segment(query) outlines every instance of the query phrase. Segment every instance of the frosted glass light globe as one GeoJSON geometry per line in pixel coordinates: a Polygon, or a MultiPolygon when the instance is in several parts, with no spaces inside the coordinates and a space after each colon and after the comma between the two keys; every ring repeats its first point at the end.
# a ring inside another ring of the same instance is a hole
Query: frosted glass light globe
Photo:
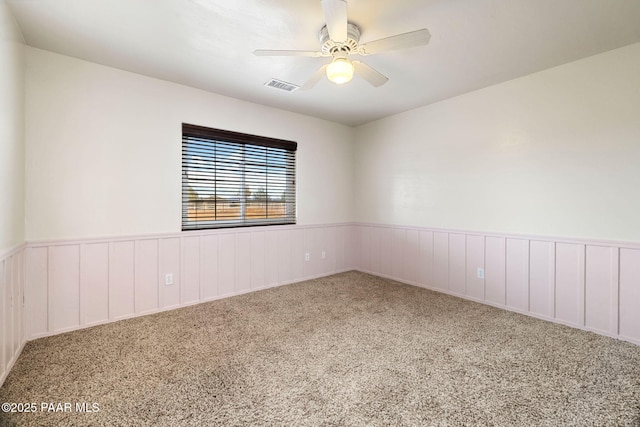
{"type": "Polygon", "coordinates": [[[327,66],[326,71],[327,78],[331,81],[339,85],[349,82],[353,78],[354,70],[354,66],[348,59],[344,58],[336,58],[327,66]]]}

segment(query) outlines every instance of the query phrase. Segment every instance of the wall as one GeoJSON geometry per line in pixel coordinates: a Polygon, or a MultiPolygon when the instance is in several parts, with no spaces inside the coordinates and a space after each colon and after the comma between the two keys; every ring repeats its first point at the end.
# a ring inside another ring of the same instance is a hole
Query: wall
{"type": "Polygon", "coordinates": [[[359,127],[356,132],[355,173],[356,220],[369,223],[537,235],[640,242],[638,186],[640,179],[640,47],[638,43],[387,118],[359,127]]]}
{"type": "Polygon", "coordinates": [[[180,230],[181,204],[181,122],[297,141],[297,179],[298,223],[302,225],[339,223],[352,220],[352,155],[353,129],[342,125],[237,100],[33,48],[27,48],[27,95],[26,99],[27,131],[26,235],[28,241],[106,237],[176,232],[180,230]]]}
{"type": "Polygon", "coordinates": [[[31,339],[129,317],[146,314],[328,274],[353,268],[352,198],[352,168],[353,128],[225,97],[33,48],[27,48],[27,167],[26,210],[27,223],[26,282],[27,339],[31,339]],[[297,141],[297,225],[181,233],[181,126],[183,122],[297,141]],[[173,275],[173,284],[165,286],[166,274],[173,275]]]}
{"type": "Polygon", "coordinates": [[[7,5],[4,0],[0,0],[0,74],[0,142],[0,207],[0,253],[22,243],[24,239],[24,86],[24,52],[22,36],[7,5]]]}
{"type": "Polygon", "coordinates": [[[24,66],[22,36],[4,0],[0,0],[0,65],[0,137],[0,386],[19,355],[25,342],[23,324],[23,301],[24,279],[23,273],[24,243],[24,66]]]}
{"type": "Polygon", "coordinates": [[[637,217],[640,207],[638,192],[640,175],[640,43],[618,49],[364,125],[356,130],[355,185],[358,257],[356,263],[360,270],[555,322],[640,344],[640,226],[637,217]]]}

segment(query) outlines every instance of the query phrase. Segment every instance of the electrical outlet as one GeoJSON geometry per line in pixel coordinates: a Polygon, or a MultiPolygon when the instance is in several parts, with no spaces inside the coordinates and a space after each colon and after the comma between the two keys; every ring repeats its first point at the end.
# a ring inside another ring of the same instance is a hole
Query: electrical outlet
{"type": "Polygon", "coordinates": [[[305,261],[310,261],[310,253],[306,252],[308,253],[305,253],[305,261]]]}
{"type": "Polygon", "coordinates": [[[323,250],[321,253],[321,257],[322,259],[326,259],[326,252],[323,250]]]}
{"type": "Polygon", "coordinates": [[[172,285],[173,283],[173,274],[166,274],[165,277],[165,285],[172,285]]]}
{"type": "Polygon", "coordinates": [[[485,273],[484,268],[477,268],[477,277],[480,279],[484,279],[485,277],[485,273]]]}

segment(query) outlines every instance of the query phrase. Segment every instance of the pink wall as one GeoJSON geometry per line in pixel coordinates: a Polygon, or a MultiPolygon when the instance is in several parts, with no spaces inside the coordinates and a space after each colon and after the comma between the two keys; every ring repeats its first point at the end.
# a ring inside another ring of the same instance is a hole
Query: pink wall
{"type": "Polygon", "coordinates": [[[640,245],[620,242],[573,240],[548,237],[489,234],[448,230],[366,224],[357,224],[356,229],[359,250],[358,267],[362,271],[532,316],[640,344],[640,245]],[[484,279],[478,277],[478,268],[484,269],[484,279]]]}
{"type": "Polygon", "coordinates": [[[24,258],[25,254],[24,244],[5,253],[0,254],[0,386],[18,357],[26,341],[24,331],[24,310],[23,305],[24,283],[24,258]]]}
{"type": "Polygon", "coordinates": [[[26,250],[26,338],[31,339],[146,314],[230,296],[335,273],[355,268],[354,226],[349,224],[320,226],[292,226],[238,229],[99,240],[89,240],[30,243],[26,250]],[[165,285],[166,274],[173,274],[173,285],[165,285]],[[309,261],[305,261],[304,253],[309,253],[309,261]]]}

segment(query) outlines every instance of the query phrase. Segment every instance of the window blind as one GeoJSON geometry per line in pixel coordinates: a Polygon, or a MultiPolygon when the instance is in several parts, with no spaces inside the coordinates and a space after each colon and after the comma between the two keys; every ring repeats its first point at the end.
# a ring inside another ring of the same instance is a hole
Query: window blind
{"type": "Polygon", "coordinates": [[[295,166],[296,142],[239,133],[187,124],[182,125],[182,230],[190,230],[261,225],[295,224],[296,211],[295,166]]]}

